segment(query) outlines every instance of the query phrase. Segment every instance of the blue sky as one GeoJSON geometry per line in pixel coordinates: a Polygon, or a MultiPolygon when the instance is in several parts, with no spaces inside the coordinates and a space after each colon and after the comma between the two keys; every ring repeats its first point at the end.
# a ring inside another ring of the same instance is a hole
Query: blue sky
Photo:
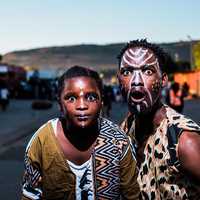
{"type": "Polygon", "coordinates": [[[60,46],[78,44],[103,44],[123,42],[139,38],[147,38],[153,42],[173,42],[183,40],[188,40],[188,35],[193,39],[200,39],[200,1],[196,0],[169,0],[167,1],[161,0],[84,0],[12,0],[1,1],[0,24],[0,55],[11,51],[52,46],[60,46]]]}

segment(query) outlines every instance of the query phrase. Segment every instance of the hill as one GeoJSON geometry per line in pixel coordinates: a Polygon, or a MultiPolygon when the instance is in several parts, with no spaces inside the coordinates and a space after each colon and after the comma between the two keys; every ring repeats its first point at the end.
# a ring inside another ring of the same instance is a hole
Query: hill
{"type": "Polygon", "coordinates": [[[72,46],[54,47],[34,49],[24,51],[20,51],[12,52],[8,53],[3,56],[3,62],[18,65],[25,66],[29,66],[40,69],[56,69],[65,68],[74,65],[79,65],[92,67],[97,70],[102,69],[112,69],[116,67],[117,61],[116,57],[123,44],[114,44],[112,45],[80,45],[72,46]]]}
{"type": "MultiPolygon", "coordinates": [[[[3,56],[3,62],[16,65],[23,66],[30,66],[34,68],[41,69],[53,69],[57,70],[72,66],[73,65],[79,65],[92,67],[96,70],[100,71],[101,70],[112,70],[116,69],[117,61],[116,57],[121,49],[124,45],[122,42],[118,44],[98,45],[79,45],[69,46],[53,47],[33,49],[22,51],[17,51],[8,53],[3,56]]],[[[183,61],[190,61],[190,42],[178,42],[176,43],[163,43],[159,45],[168,51],[171,56],[176,59],[183,61]]]]}

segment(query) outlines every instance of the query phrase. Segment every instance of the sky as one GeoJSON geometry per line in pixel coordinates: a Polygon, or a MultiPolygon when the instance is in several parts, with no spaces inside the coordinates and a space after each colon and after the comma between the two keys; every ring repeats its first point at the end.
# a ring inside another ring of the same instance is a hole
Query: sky
{"type": "Polygon", "coordinates": [[[200,1],[198,0],[138,0],[48,0],[7,0],[1,2],[0,23],[0,54],[4,54],[12,51],[54,46],[59,46],[83,44],[107,44],[123,42],[127,42],[135,39],[146,38],[151,42],[161,43],[162,42],[171,42],[195,40],[200,39],[200,1]]]}

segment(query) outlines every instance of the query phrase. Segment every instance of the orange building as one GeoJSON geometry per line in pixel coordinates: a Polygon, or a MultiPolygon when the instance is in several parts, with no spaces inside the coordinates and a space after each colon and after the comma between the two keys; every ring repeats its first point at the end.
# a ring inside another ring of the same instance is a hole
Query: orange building
{"type": "Polygon", "coordinates": [[[197,70],[189,72],[175,73],[174,76],[174,81],[179,83],[179,84],[183,85],[184,81],[185,82],[189,85],[190,89],[190,94],[199,96],[200,98],[200,70],[197,70]]]}

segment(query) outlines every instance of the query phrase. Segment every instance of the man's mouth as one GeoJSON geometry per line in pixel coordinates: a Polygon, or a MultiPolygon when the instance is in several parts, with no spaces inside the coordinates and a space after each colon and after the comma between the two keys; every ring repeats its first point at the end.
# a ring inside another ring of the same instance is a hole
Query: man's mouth
{"type": "Polygon", "coordinates": [[[145,97],[145,93],[141,91],[134,91],[133,93],[132,91],[130,98],[131,96],[131,101],[135,102],[139,102],[143,101],[145,97]]]}

